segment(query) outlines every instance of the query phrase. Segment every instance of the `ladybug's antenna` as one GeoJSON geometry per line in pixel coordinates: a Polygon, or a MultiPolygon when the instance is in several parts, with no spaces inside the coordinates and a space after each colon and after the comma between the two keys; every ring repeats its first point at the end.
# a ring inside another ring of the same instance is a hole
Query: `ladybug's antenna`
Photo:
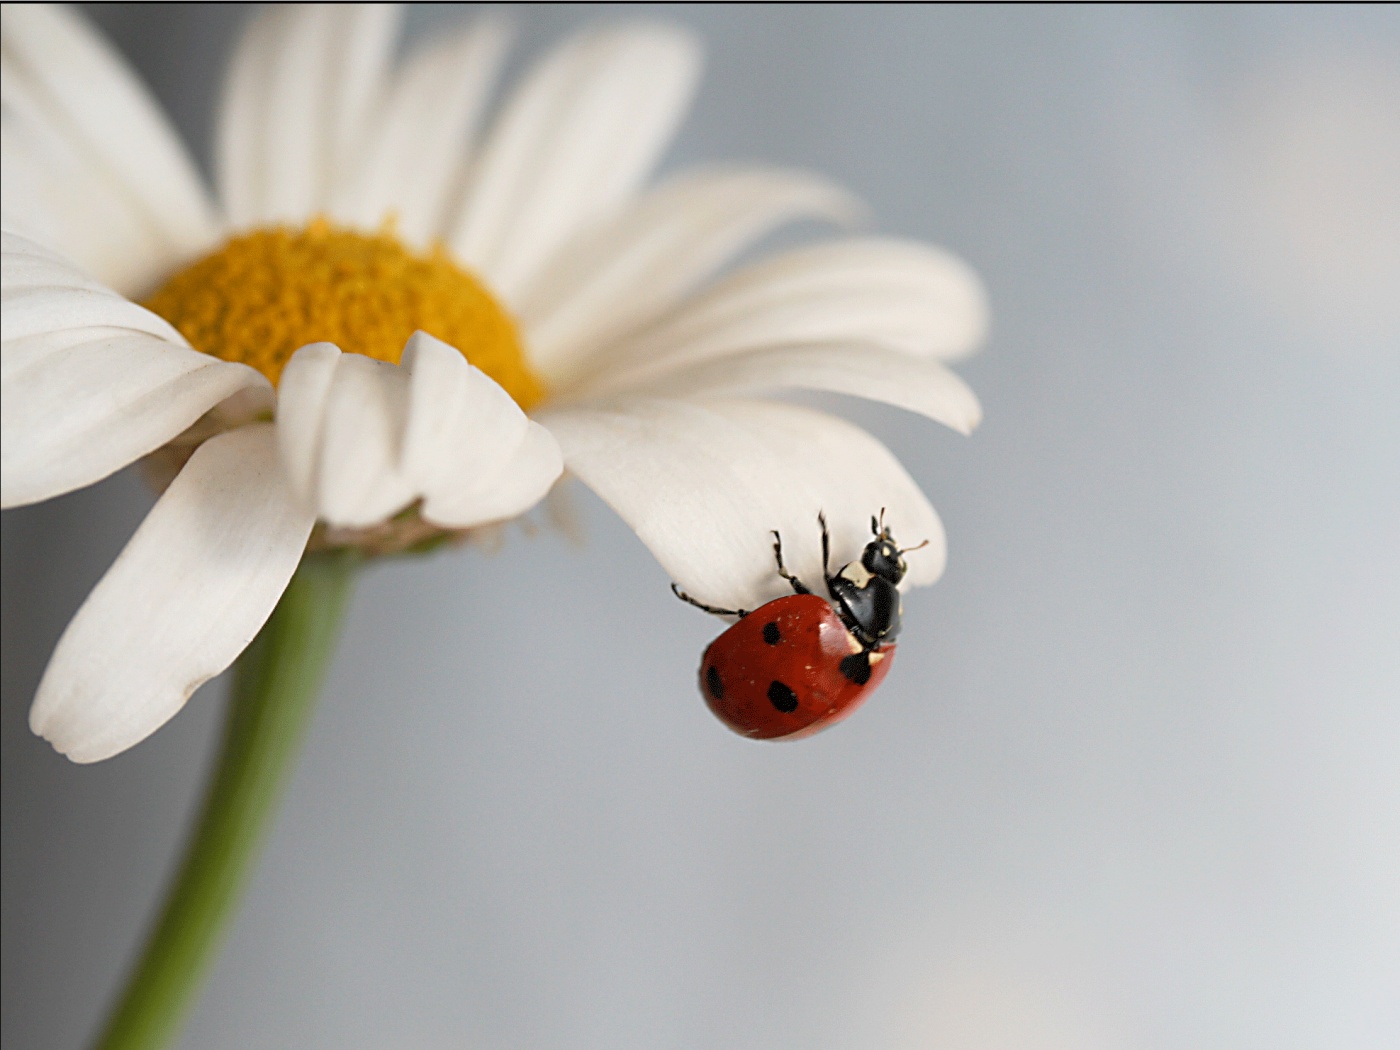
{"type": "Polygon", "coordinates": [[[900,555],[921,549],[929,545],[930,540],[926,539],[926,540],[915,546],[907,548],[901,548],[898,552],[900,555]]]}
{"type": "Polygon", "coordinates": [[[878,519],[872,515],[871,522],[872,533],[878,537],[885,533],[884,520],[886,509],[882,507],[878,519]]]}

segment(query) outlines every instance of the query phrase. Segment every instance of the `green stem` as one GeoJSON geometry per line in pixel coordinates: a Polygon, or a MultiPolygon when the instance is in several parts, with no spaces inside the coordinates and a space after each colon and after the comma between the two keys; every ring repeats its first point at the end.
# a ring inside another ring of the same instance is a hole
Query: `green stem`
{"type": "Polygon", "coordinates": [[[97,1046],[102,1050],[154,1050],[167,1045],[178,1033],[243,888],[309,719],[337,638],[359,557],[347,551],[306,557],[267,623],[238,662],[219,759],[194,831],[160,917],[97,1046]]]}

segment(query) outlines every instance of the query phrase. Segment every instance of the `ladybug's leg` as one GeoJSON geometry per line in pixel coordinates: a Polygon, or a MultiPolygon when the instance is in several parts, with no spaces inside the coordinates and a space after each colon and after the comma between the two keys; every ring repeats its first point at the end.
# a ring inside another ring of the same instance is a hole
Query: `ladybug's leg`
{"type": "Polygon", "coordinates": [[[686,594],[678,588],[676,584],[672,583],[671,588],[676,596],[686,602],[711,614],[744,617],[748,615],[748,610],[734,610],[719,608],[702,603],[686,594]]]}
{"type": "Polygon", "coordinates": [[[783,560],[780,535],[775,529],[772,533],[774,537],[774,549],[778,574],[790,583],[797,594],[808,594],[812,592],[801,581],[787,570],[783,560]]]}
{"type": "Polygon", "coordinates": [[[830,540],[828,524],[823,511],[819,511],[818,520],[821,531],[822,558],[823,564],[823,576],[827,589],[828,594],[837,607],[844,609],[844,605],[838,595],[837,591],[833,586],[833,578],[830,572],[829,564],[830,558],[830,540]]]}

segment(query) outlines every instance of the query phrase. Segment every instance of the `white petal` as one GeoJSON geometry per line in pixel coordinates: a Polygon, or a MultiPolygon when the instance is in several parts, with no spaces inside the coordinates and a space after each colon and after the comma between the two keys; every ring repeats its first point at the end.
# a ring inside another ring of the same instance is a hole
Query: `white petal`
{"type": "Polygon", "coordinates": [[[423,518],[446,527],[463,528],[516,516],[541,499],[562,470],[562,458],[553,436],[529,419],[498,384],[468,362],[459,351],[421,331],[410,339],[399,366],[340,352],[328,343],[301,348],[285,368],[279,389],[278,416],[279,442],[290,483],[306,505],[331,524],[360,528],[380,522],[421,497],[423,518]]]}
{"type": "Polygon", "coordinates": [[[274,57],[273,44],[282,17],[273,8],[250,20],[232,56],[225,74],[215,126],[214,161],[215,179],[219,197],[233,226],[243,227],[255,224],[262,211],[265,158],[262,121],[267,104],[270,71],[274,57]]]}
{"type": "Polygon", "coordinates": [[[140,333],[114,328],[89,328],[31,336],[3,343],[3,383],[0,387],[3,443],[0,452],[0,506],[9,507],[35,503],[96,482],[166,444],[220,402],[240,390],[266,382],[258,373],[140,333]]]}
{"type": "Polygon", "coordinates": [[[3,341],[8,342],[28,336],[90,326],[118,327],[141,331],[181,346],[188,345],[178,331],[157,315],[121,297],[46,248],[8,229],[0,233],[0,302],[3,306],[3,341]]]}
{"type": "Polygon", "coordinates": [[[326,403],[342,353],[334,344],[324,342],[306,345],[297,350],[284,368],[278,384],[276,417],[278,444],[289,485],[302,501],[315,510],[326,403]]]}
{"type": "Polygon", "coordinates": [[[6,227],[61,250],[113,285],[132,292],[147,288],[166,253],[149,227],[110,176],[96,169],[79,149],[29,97],[27,86],[14,87],[8,62],[0,61],[0,80],[4,81],[3,103],[0,107],[0,176],[5,191],[0,199],[0,219],[6,227]]]}
{"type": "Polygon", "coordinates": [[[434,501],[425,503],[423,515],[426,519],[450,528],[466,528],[510,519],[526,512],[544,498],[563,470],[562,453],[556,438],[542,425],[530,420],[522,441],[508,458],[503,458],[495,472],[471,479],[472,483],[442,492],[434,501]]]}
{"type": "Polygon", "coordinates": [[[526,511],[544,496],[562,471],[562,457],[555,438],[531,420],[496,382],[469,363],[458,350],[420,331],[411,338],[403,356],[403,366],[411,375],[411,398],[403,451],[403,472],[423,499],[422,516],[445,527],[464,528],[512,517],[526,511]]]}
{"type": "Polygon", "coordinates": [[[358,165],[362,153],[368,144],[371,116],[382,106],[394,48],[402,24],[403,6],[397,3],[358,3],[336,6],[341,17],[335,48],[338,69],[325,103],[329,109],[330,167],[332,179],[358,165]]]}
{"type": "Polygon", "coordinates": [[[414,478],[421,491],[436,491],[451,483],[453,475],[479,476],[513,451],[524,439],[529,419],[509,395],[487,375],[471,365],[458,350],[426,333],[418,332],[411,337],[403,353],[402,365],[410,374],[411,406],[404,438],[403,462],[405,471],[414,478]]]}
{"type": "Polygon", "coordinates": [[[410,503],[416,494],[400,469],[401,446],[408,405],[407,373],[396,366],[358,354],[331,355],[322,343],[298,350],[284,370],[279,392],[277,415],[281,447],[295,491],[318,517],[336,526],[361,527],[381,522],[410,503]]]}
{"type": "Polygon", "coordinates": [[[269,7],[250,24],[232,61],[220,111],[217,153],[220,188],[232,220],[239,225],[277,221],[302,222],[329,206],[337,173],[357,164],[364,145],[368,116],[380,104],[385,76],[401,14],[397,4],[301,4],[269,7]]]}
{"type": "Polygon", "coordinates": [[[859,239],[822,244],[790,251],[741,270],[611,352],[598,373],[611,372],[613,380],[751,349],[808,343],[858,343],[879,346],[914,355],[950,360],[973,350],[986,332],[987,312],[985,295],[976,274],[962,261],[928,245],[885,239],[859,239]]]}
{"type": "MultiPolygon", "coordinates": [[[[117,54],[75,14],[62,6],[6,4],[3,15],[4,56],[12,74],[6,86],[7,103],[21,97],[45,116],[52,131],[66,140],[94,183],[104,183],[116,189],[122,209],[130,212],[159,246],[160,256],[127,260],[121,291],[139,291],[171,266],[209,248],[218,234],[213,209],[192,161],[152,97],[117,54]]],[[[138,242],[126,246],[139,252],[145,245],[138,242]]],[[[13,211],[24,211],[11,202],[13,211]]]]}
{"type": "Polygon", "coordinates": [[[396,215],[398,234],[409,243],[424,248],[443,233],[447,209],[459,189],[480,116],[504,58],[510,35],[503,20],[488,16],[469,29],[416,52],[397,75],[355,168],[357,175],[337,186],[330,210],[344,222],[377,229],[389,214],[396,215]]]}
{"type": "Polygon", "coordinates": [[[4,339],[9,342],[33,335],[89,327],[118,327],[147,332],[174,345],[185,345],[183,339],[159,317],[110,291],[81,287],[40,285],[7,289],[3,291],[4,339]]]}
{"type": "Polygon", "coordinates": [[[267,620],[299,562],[314,520],[293,498],[282,477],[271,426],[255,425],[219,435],[203,444],[161,498],[66,629],[43,677],[30,716],[30,727],[77,763],[99,761],[134,745],[170,719],[200,685],[229,666],[267,620]]]}
{"type": "Polygon", "coordinates": [[[687,107],[700,67],[698,46],[686,32],[665,26],[633,26],[583,34],[563,44],[537,65],[508,104],[487,141],[449,244],[459,257],[483,275],[506,302],[514,304],[532,276],[572,234],[618,207],[647,176],[687,107]]]}
{"type": "Polygon", "coordinates": [[[844,420],[806,408],[766,401],[733,400],[712,405],[714,409],[737,425],[749,426],[769,444],[769,451],[779,460],[803,464],[816,480],[816,488],[825,507],[840,507],[836,512],[828,510],[833,536],[833,565],[856,558],[870,538],[870,518],[883,509],[885,523],[902,544],[913,546],[927,541],[928,545],[907,555],[909,570],[902,587],[927,586],[939,580],[946,566],[946,537],[941,521],[916,482],[883,444],[860,428],[844,420]],[[847,547],[839,544],[838,520],[846,524],[847,547]]]}
{"type": "Polygon", "coordinates": [[[407,412],[408,392],[405,373],[395,366],[356,354],[343,354],[325,404],[317,505],[322,518],[333,525],[367,526],[384,520],[410,503],[416,493],[400,471],[401,441],[407,412]]]}
{"type": "Polygon", "coordinates": [[[49,286],[81,288],[113,294],[106,286],[42,244],[20,233],[7,228],[0,230],[0,257],[4,258],[0,270],[0,290],[34,286],[49,286]]]}
{"type": "MultiPolygon", "coordinates": [[[[974,393],[958,376],[939,362],[877,347],[856,345],[808,345],[757,350],[684,365],[632,387],[634,392],[655,396],[686,397],[745,394],[787,388],[818,390],[876,400],[924,415],[968,435],[981,420],[981,407],[974,393]]],[[[607,391],[628,389],[619,385],[607,391]]]]}
{"type": "Polygon", "coordinates": [[[22,237],[6,232],[0,240],[0,300],[4,316],[3,340],[0,344],[0,463],[0,504],[7,507],[36,502],[95,482],[166,443],[224,399],[243,389],[269,386],[257,371],[190,350],[178,333],[159,317],[120,297],[22,237]]]}
{"type": "Polygon", "coordinates": [[[651,190],[618,215],[570,241],[522,295],[518,312],[534,362],[556,388],[566,385],[581,363],[619,337],[656,318],[747,245],[784,223],[805,218],[850,223],[862,216],[861,203],[832,183],[804,172],[757,168],[689,172],[651,190]]]}
{"type": "Polygon", "coordinates": [[[567,467],[621,515],[680,586],[699,600],[722,607],[751,609],[785,592],[787,586],[774,572],[771,530],[780,530],[789,568],[817,588],[822,574],[817,513],[824,510],[831,527],[833,569],[857,556],[870,537],[869,518],[883,509],[896,537],[908,546],[929,539],[928,547],[910,554],[906,586],[932,583],[942,572],[945,551],[942,525],[921,491],[887,449],[867,433],[842,420],[798,406],[739,400],[698,404],[682,401],[632,400],[610,410],[570,409],[547,413],[540,420],[559,438],[567,467]]]}

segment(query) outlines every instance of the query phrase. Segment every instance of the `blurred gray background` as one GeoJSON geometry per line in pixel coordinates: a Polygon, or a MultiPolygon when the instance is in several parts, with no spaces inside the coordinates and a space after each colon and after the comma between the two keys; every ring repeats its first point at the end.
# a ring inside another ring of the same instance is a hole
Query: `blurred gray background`
{"type": "MultiPolygon", "coordinates": [[[[717,624],[672,599],[665,576],[630,532],[585,490],[573,492],[588,538],[580,549],[551,534],[372,570],[358,591],[342,650],[269,846],[185,1037],[185,1047],[798,1048],[1380,1048],[1400,1044],[1400,22],[1396,9],[676,8],[664,11],[708,39],[708,76],[667,166],[709,159],[764,159],[828,172],[871,202],[879,229],[946,244],[977,266],[991,289],[995,331],[984,352],[961,368],[985,402],[986,423],[970,441],[895,411],[842,405],[895,449],[944,514],[951,542],[946,579],[910,597],[898,666],[878,697],[844,727],[798,745],[757,745],[727,734],[703,707],[692,675],[717,624]]],[[[223,686],[210,685],[168,727],[130,753],[94,767],[73,767],[26,731],[26,706],[60,630],[152,502],[132,474],[3,518],[3,1045],[14,1050],[80,1047],[91,1036],[141,937],[198,794],[218,729],[223,686]]],[[[90,12],[138,67],[204,157],[220,67],[246,11],[232,6],[100,6],[90,12]]],[[[522,59],[593,19],[627,16],[604,8],[520,8],[522,59]]],[[[410,39],[472,12],[445,6],[412,12],[410,39]]]]}

